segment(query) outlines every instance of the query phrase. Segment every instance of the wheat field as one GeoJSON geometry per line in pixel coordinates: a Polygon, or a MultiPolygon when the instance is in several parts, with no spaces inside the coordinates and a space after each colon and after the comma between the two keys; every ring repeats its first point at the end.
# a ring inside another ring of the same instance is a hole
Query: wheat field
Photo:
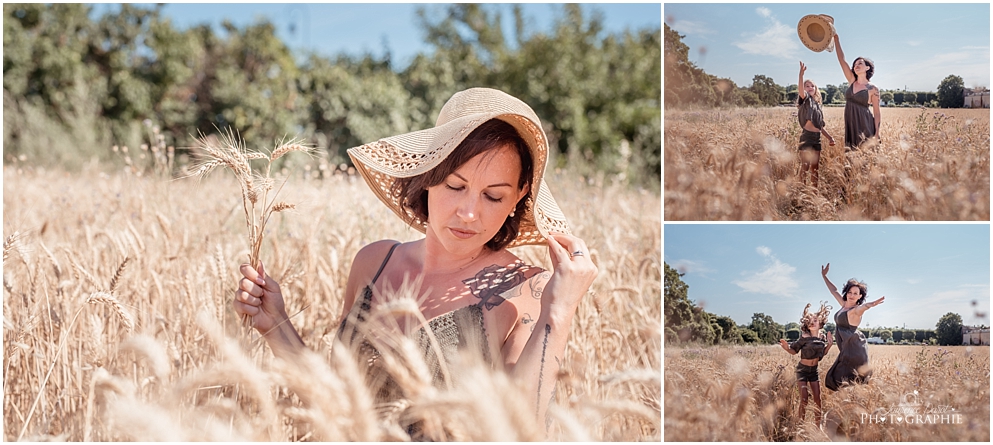
{"type": "Polygon", "coordinates": [[[823,137],[817,190],[797,179],[800,166],[797,148],[800,132],[794,107],[774,108],[665,112],[664,147],[664,209],[666,221],[693,220],[823,221],[848,220],[941,221],[990,220],[990,113],[988,109],[937,109],[883,108],[881,112],[881,144],[870,144],[858,152],[844,153],[843,107],[824,107],[826,128],[838,142],[832,148],[823,137]]]}
{"type": "Polygon", "coordinates": [[[824,375],[839,353],[834,347],[818,365],[825,425],[819,429],[813,420],[814,401],[808,402],[806,421],[798,419],[799,396],[794,371],[798,358],[787,353],[777,344],[761,346],[727,346],[704,348],[666,347],[664,353],[664,428],[666,441],[922,441],[961,441],[986,442],[990,440],[989,347],[884,346],[869,345],[869,358],[873,373],[870,384],[845,387],[836,392],[824,388],[824,375]]]}
{"type": "MultiPolygon", "coordinates": [[[[42,441],[375,441],[410,440],[404,431],[382,419],[347,352],[332,346],[350,261],[360,247],[381,238],[408,240],[419,238],[378,201],[360,178],[339,174],[319,178],[292,177],[280,193],[297,207],[271,216],[259,254],[269,273],[281,283],[292,320],[313,353],[294,363],[275,359],[263,341],[243,328],[230,306],[241,265],[249,256],[238,183],[227,175],[212,175],[199,182],[153,174],[101,173],[92,168],[75,174],[7,164],[3,172],[4,256],[3,342],[4,440],[42,441]]],[[[600,273],[575,317],[546,431],[534,418],[520,415],[531,401],[502,373],[480,366],[467,368],[468,377],[447,388],[435,388],[413,371],[403,383],[416,395],[408,408],[428,424],[445,424],[444,440],[540,440],[661,441],[661,198],[658,194],[552,172],[547,181],[576,232],[587,241],[600,273]]],[[[547,267],[550,263],[544,248],[526,247],[514,251],[526,261],[547,267]]]]}

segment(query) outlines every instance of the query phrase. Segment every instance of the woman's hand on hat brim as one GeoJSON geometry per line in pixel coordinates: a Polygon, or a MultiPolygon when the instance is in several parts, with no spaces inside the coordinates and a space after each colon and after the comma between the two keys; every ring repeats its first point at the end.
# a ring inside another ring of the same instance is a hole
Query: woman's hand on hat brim
{"type": "Polygon", "coordinates": [[[553,232],[546,238],[553,267],[552,275],[542,294],[542,305],[549,304],[565,308],[574,312],[582,298],[587,292],[599,270],[592,260],[590,251],[583,240],[573,235],[553,232]],[[573,256],[572,252],[583,252],[573,256]]]}

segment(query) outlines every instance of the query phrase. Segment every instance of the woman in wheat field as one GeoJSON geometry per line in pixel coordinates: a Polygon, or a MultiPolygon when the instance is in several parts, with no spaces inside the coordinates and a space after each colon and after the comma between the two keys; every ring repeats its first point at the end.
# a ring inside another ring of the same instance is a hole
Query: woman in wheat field
{"type": "MultiPolygon", "coordinates": [[[[367,327],[367,323],[397,302],[394,290],[416,288],[417,317],[395,320],[394,326],[417,342],[437,382],[446,380],[458,369],[460,352],[469,349],[494,366],[502,367],[534,395],[534,415],[541,421],[550,402],[573,315],[598,272],[584,241],[573,234],[543,179],[549,145],[537,116],[525,103],[498,90],[475,88],[456,93],[443,107],[433,128],[391,137],[347,150],[356,167],[376,195],[408,225],[426,234],[422,239],[405,243],[385,239],[366,245],[355,255],[347,283],[338,334],[340,342],[354,347],[367,367],[378,402],[387,403],[405,396],[378,363],[393,343],[383,339],[383,326],[367,327]],[[524,262],[506,249],[529,244],[547,245],[553,271],[549,272],[524,262]]],[[[242,279],[233,304],[237,312],[248,316],[276,354],[289,355],[305,346],[286,313],[278,282],[246,264],[241,266],[242,279]]],[[[417,425],[405,425],[415,438],[417,425]]]]}
{"type": "Polygon", "coordinates": [[[869,59],[862,57],[856,58],[850,68],[845,60],[839,37],[836,32],[833,37],[839,62],[850,87],[844,92],[846,102],[844,114],[845,130],[845,150],[856,150],[866,141],[873,137],[880,138],[881,117],[880,112],[880,93],[877,87],[869,82],[874,73],[874,63],[869,59]],[[872,111],[868,110],[871,103],[872,111]]]}
{"type": "Polygon", "coordinates": [[[840,310],[833,316],[836,324],[835,336],[839,351],[835,362],[828,371],[825,378],[825,386],[830,389],[836,391],[846,382],[859,383],[867,383],[872,373],[869,363],[867,342],[863,334],[857,329],[866,310],[883,303],[885,297],[866,303],[867,285],[853,278],[847,281],[840,295],[836,286],[826,277],[830,266],[829,262],[822,270],[822,277],[829,290],[841,306],[840,310]]]}

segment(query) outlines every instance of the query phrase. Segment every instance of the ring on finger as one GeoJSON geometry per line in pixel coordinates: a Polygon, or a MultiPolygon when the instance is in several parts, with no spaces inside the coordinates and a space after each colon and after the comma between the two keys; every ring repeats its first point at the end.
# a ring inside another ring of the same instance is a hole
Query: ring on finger
{"type": "Polygon", "coordinates": [[[577,250],[577,251],[570,253],[571,257],[583,256],[586,254],[581,250],[577,250]]]}

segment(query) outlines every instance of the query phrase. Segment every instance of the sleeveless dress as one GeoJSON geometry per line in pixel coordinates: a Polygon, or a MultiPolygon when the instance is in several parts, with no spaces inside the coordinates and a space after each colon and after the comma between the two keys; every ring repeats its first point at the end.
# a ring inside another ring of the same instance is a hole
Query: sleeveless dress
{"type": "Polygon", "coordinates": [[[868,352],[866,340],[863,334],[857,330],[857,326],[850,325],[848,318],[848,311],[840,310],[834,316],[836,327],[836,342],[839,349],[839,354],[835,362],[828,371],[825,377],[825,386],[830,389],[836,391],[846,382],[859,383],[866,383],[873,372],[868,368],[868,352]]]}
{"type": "MultiPolygon", "coordinates": [[[[362,335],[360,326],[366,321],[370,313],[373,294],[372,288],[399,243],[392,246],[370,284],[363,288],[360,298],[339,326],[337,336],[344,346],[354,348],[357,352],[359,363],[367,367],[366,382],[375,398],[377,409],[383,417],[401,424],[413,439],[423,441],[431,438],[423,436],[422,423],[403,414],[409,404],[403,390],[381,361],[382,355],[369,339],[362,335]]],[[[485,363],[492,365],[483,319],[482,307],[473,304],[446,313],[429,320],[426,326],[417,330],[413,338],[427,365],[434,385],[439,387],[443,386],[447,377],[446,370],[452,369],[451,363],[456,360],[462,351],[468,349],[479,352],[485,363]],[[438,349],[432,348],[432,337],[437,341],[438,349]]]]}
{"type": "Polygon", "coordinates": [[[853,93],[853,85],[850,85],[845,94],[846,103],[844,112],[845,130],[845,144],[846,150],[856,150],[866,140],[875,136],[875,121],[869,107],[869,92],[868,88],[857,93],[853,93]]]}

